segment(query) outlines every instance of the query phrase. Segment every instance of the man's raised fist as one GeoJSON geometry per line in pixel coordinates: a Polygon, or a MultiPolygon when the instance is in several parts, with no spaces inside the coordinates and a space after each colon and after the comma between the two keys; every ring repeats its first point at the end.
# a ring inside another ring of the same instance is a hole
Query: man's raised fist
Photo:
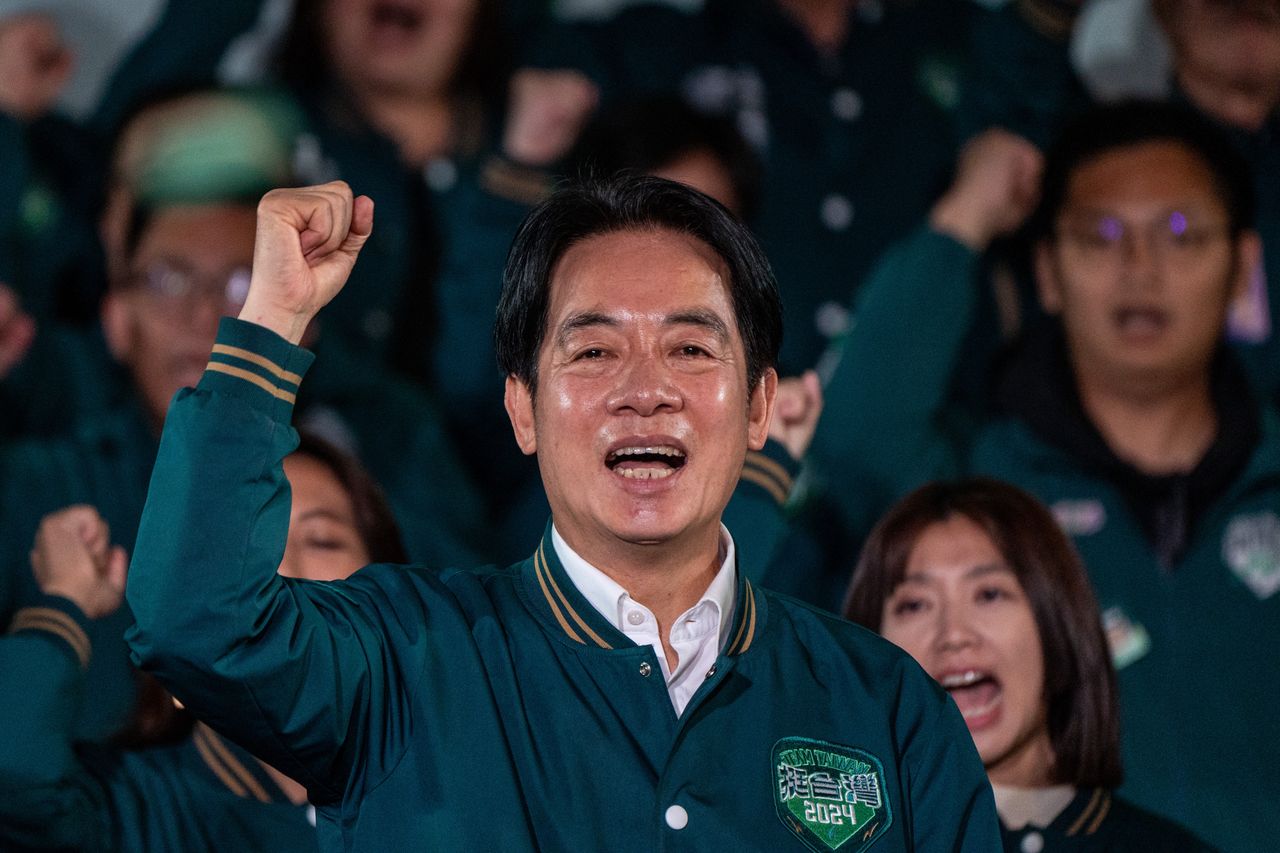
{"type": "Polygon", "coordinates": [[[354,197],[346,182],[337,181],[314,187],[273,190],[265,195],[258,206],[256,239],[251,284],[240,318],[266,327],[297,345],[310,321],[343,287],[372,228],[374,202],[366,196],[354,197]]]}

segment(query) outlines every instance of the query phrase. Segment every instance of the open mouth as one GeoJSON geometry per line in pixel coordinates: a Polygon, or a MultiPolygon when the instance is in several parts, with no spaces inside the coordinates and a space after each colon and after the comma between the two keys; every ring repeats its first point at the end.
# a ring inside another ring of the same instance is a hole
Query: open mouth
{"type": "Polygon", "coordinates": [[[945,674],[938,682],[952,697],[967,723],[971,724],[988,722],[988,717],[999,705],[1002,694],[1002,689],[998,679],[984,670],[972,669],[945,674]]]}
{"type": "Polygon", "coordinates": [[[669,444],[654,444],[617,447],[606,455],[605,464],[611,471],[625,478],[650,480],[661,479],[671,476],[683,467],[687,461],[687,457],[683,449],[669,444]]]}
{"type": "Polygon", "coordinates": [[[424,22],[425,16],[421,8],[411,3],[395,2],[395,0],[381,0],[372,6],[370,13],[372,22],[375,28],[383,33],[406,35],[415,33],[424,22]]]}
{"type": "Polygon", "coordinates": [[[1156,308],[1136,307],[1124,307],[1116,310],[1113,315],[1113,320],[1118,330],[1126,336],[1145,337],[1154,337],[1164,332],[1171,322],[1168,312],[1156,308]]]}

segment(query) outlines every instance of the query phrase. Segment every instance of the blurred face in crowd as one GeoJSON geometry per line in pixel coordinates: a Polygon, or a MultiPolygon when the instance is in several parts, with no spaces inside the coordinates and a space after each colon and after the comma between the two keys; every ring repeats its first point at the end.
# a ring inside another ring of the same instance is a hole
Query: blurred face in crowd
{"type": "Polygon", "coordinates": [[[1203,380],[1221,336],[1230,300],[1245,289],[1257,261],[1257,238],[1252,233],[1233,240],[1229,232],[1228,213],[1208,169],[1198,155],[1178,142],[1155,141],[1111,150],[1078,167],[1068,182],[1066,198],[1052,237],[1037,252],[1037,280],[1045,309],[1062,317],[1075,370],[1082,380],[1156,393],[1203,380]]]}
{"type": "Polygon", "coordinates": [[[929,674],[945,688],[959,707],[993,783],[1032,787],[1048,784],[1053,757],[1047,720],[1044,661],[1040,637],[1030,603],[1016,575],[985,531],[963,515],[954,515],[923,530],[907,561],[904,578],[883,606],[881,634],[911,654],[929,674]]]}
{"type": "Polygon", "coordinates": [[[1280,102],[1280,0],[1164,0],[1156,5],[1175,51],[1178,81],[1191,100],[1205,111],[1223,121],[1250,131],[1258,131],[1280,102]]]}
{"type": "Polygon", "coordinates": [[[355,510],[350,496],[328,466],[305,454],[293,454],[285,458],[284,470],[292,491],[292,502],[287,542],[279,573],[288,577],[326,581],[346,578],[371,561],[357,526],[355,510]]]}
{"type": "Polygon", "coordinates": [[[715,199],[735,214],[741,215],[741,202],[735,189],[732,177],[723,162],[707,149],[695,149],[681,155],[673,161],[653,170],[652,175],[685,184],[715,199]]]}
{"type": "Polygon", "coordinates": [[[718,537],[719,518],[738,480],[747,448],[762,448],[776,388],[776,375],[771,369],[749,394],[744,344],[735,319],[724,262],[711,248],[697,239],[664,230],[616,232],[587,238],[569,248],[552,271],[546,338],[538,358],[536,397],[517,378],[508,379],[508,408],[522,451],[536,454],[557,527],[575,549],[593,544],[662,543],[690,536],[718,537]]]}
{"type": "Polygon", "coordinates": [[[406,96],[440,96],[450,84],[468,43],[479,0],[325,0],[323,24],[330,56],[340,79],[357,91],[406,96]]]}
{"type": "Polygon", "coordinates": [[[255,237],[255,208],[241,205],[178,206],[157,211],[146,225],[134,251],[103,304],[103,329],[113,356],[130,370],[135,388],[156,425],[162,422],[172,395],[181,388],[195,385],[204,371],[221,316],[238,314],[247,291],[255,237]]]}

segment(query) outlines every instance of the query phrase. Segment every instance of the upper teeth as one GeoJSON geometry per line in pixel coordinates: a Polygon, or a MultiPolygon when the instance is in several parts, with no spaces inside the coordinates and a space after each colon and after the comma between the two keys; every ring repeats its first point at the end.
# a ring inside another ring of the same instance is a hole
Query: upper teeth
{"type": "Polygon", "coordinates": [[[629,447],[623,448],[613,451],[612,456],[617,457],[633,455],[658,455],[674,457],[683,457],[684,453],[680,450],[671,446],[641,446],[639,447],[629,447]]]}
{"type": "Polygon", "coordinates": [[[957,687],[970,685],[974,683],[984,676],[981,672],[974,670],[970,670],[962,673],[957,673],[948,675],[941,681],[941,685],[945,688],[957,687]]]}

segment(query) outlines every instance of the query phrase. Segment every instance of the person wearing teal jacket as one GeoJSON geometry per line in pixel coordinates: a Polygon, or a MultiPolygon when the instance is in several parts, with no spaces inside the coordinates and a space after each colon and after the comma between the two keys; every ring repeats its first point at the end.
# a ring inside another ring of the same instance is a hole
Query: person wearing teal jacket
{"type": "Polygon", "coordinates": [[[1082,563],[1047,507],[1019,488],[987,478],[927,483],[895,505],[876,525],[853,572],[844,614],[906,649],[951,695],[961,709],[993,786],[1006,853],[1071,850],[1095,853],[1136,853],[1147,850],[1205,853],[1213,849],[1171,820],[1136,807],[1113,792],[1122,780],[1118,693],[1098,606],[1082,563]]]}
{"type": "MultiPolygon", "coordinates": [[[[85,688],[85,666],[97,650],[90,638],[94,623],[117,611],[122,600],[126,555],[100,514],[89,505],[61,509],[43,519],[32,549],[32,569],[40,594],[15,614],[0,645],[0,674],[5,682],[22,684],[24,701],[4,703],[0,716],[8,736],[0,744],[0,845],[92,851],[273,851],[306,853],[318,849],[315,826],[301,786],[173,707],[172,697],[158,689],[135,714],[135,732],[144,720],[168,716],[166,738],[144,748],[76,743],[73,712],[85,688]]],[[[401,562],[406,557],[391,510],[377,485],[353,458],[309,434],[285,463],[293,499],[287,547],[278,571],[292,577],[322,581],[348,576],[371,559],[401,562]]]]}
{"type": "Polygon", "coordinates": [[[862,299],[859,326],[849,335],[812,448],[832,494],[855,522],[928,480],[970,473],[988,474],[1022,486],[1050,506],[1082,555],[1097,590],[1120,676],[1127,783],[1120,791],[1139,805],[1167,813],[1224,850],[1261,850],[1278,829],[1276,812],[1255,795],[1279,761],[1280,721],[1272,711],[1280,698],[1278,658],[1258,649],[1257,637],[1280,630],[1280,539],[1280,422],[1272,408],[1260,405],[1221,337],[1228,301],[1246,282],[1257,257],[1257,238],[1250,230],[1251,186],[1247,167],[1213,129],[1159,104],[1093,112],[1064,133],[1046,161],[1035,228],[1038,281],[1046,306],[1062,317],[1056,326],[1028,331],[993,388],[994,403],[984,408],[955,406],[950,394],[983,286],[981,250],[992,235],[1015,228],[1035,200],[1039,155],[1029,143],[1000,131],[984,135],[967,150],[955,187],[933,211],[930,225],[887,254],[862,299]],[[1231,772],[1205,775],[1200,768],[1230,766],[1231,772]]]}
{"type": "Polygon", "coordinates": [[[730,118],[757,152],[763,165],[758,207],[751,221],[775,269],[786,308],[786,332],[780,364],[784,376],[816,367],[829,342],[847,326],[846,299],[886,248],[906,233],[943,190],[955,150],[950,114],[956,100],[963,39],[974,3],[889,0],[871,2],[768,0],[710,0],[692,11],[657,3],[637,4],[612,18],[548,30],[534,42],[532,61],[551,67],[577,67],[599,84],[603,104],[659,94],[678,95],[701,111],[730,118]]]}
{"type": "Polygon", "coordinates": [[[667,180],[632,178],[560,191],[531,214],[514,243],[495,336],[516,443],[539,459],[553,520],[526,560],[504,569],[434,571],[418,567],[371,566],[339,584],[307,585],[277,576],[289,503],[279,463],[297,441],[288,421],[312,356],[297,346],[303,329],[343,282],[372,226],[373,204],[341,184],[270,193],[260,205],[258,271],[240,320],[225,320],[206,375],[172,405],[126,591],[137,622],[128,637],[136,658],[202,719],[305,785],[318,813],[323,850],[382,850],[425,845],[462,849],[536,849],[991,850],[998,841],[989,790],[957,712],[915,664],[873,634],[757,588],[735,570],[735,552],[752,533],[728,534],[720,520],[749,450],[764,446],[775,393],[781,306],[765,260],[745,228],[704,196],[667,180]]]}

